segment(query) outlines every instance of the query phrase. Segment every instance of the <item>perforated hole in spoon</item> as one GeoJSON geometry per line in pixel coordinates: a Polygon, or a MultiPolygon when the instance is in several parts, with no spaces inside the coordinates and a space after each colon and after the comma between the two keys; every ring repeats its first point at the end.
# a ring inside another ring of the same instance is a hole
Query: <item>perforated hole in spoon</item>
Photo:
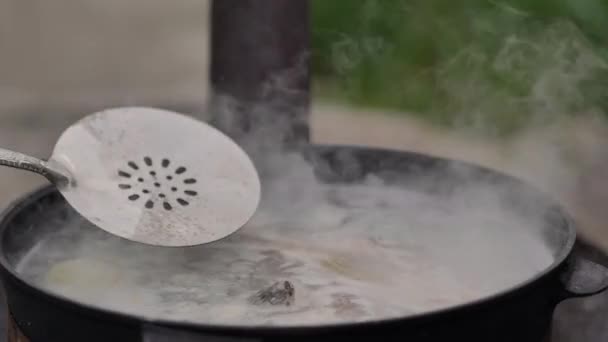
{"type": "Polygon", "coordinates": [[[125,167],[117,170],[117,173],[122,179],[118,186],[119,189],[125,191],[125,195],[128,200],[134,202],[142,201],[142,206],[147,209],[162,208],[167,211],[171,211],[175,207],[180,206],[185,207],[189,205],[192,198],[199,194],[193,187],[198,182],[195,178],[188,176],[188,169],[184,166],[172,167],[170,159],[166,158],[155,160],[148,156],[144,156],[139,163],[133,160],[127,162],[125,167]]]}

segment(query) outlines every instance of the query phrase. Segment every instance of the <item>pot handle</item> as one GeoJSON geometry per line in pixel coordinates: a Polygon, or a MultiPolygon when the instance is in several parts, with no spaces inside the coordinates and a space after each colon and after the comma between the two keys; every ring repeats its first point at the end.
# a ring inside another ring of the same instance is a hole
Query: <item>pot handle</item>
{"type": "Polygon", "coordinates": [[[597,248],[587,243],[577,239],[573,249],[572,253],[567,262],[564,270],[560,277],[564,292],[561,299],[591,296],[602,292],[608,288],[608,256],[597,248]]]}

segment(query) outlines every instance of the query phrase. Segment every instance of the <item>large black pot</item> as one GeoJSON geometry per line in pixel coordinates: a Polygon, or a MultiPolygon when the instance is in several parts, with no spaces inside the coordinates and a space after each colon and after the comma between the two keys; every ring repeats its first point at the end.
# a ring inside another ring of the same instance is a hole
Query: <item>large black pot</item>
{"type": "Polygon", "coordinates": [[[57,191],[48,187],[29,195],[6,210],[0,223],[2,282],[5,288],[10,312],[18,328],[32,341],[113,341],[263,341],[302,341],[371,340],[382,335],[384,339],[415,341],[541,341],[548,333],[554,309],[559,302],[570,297],[592,295],[608,287],[608,272],[601,264],[606,264],[602,255],[577,241],[575,229],[567,215],[549,199],[526,184],[503,174],[468,164],[418,154],[363,148],[339,147],[314,147],[307,152],[307,157],[316,167],[319,177],[328,182],[355,182],[370,173],[377,174],[389,183],[422,191],[451,192],[470,182],[496,184],[510,188],[504,195],[520,210],[525,211],[542,203],[548,208],[543,214],[547,228],[543,232],[545,241],[551,246],[555,259],[554,264],[523,284],[489,298],[448,309],[415,316],[364,323],[319,326],[315,327],[263,328],[225,327],[146,320],[142,318],[93,308],[52,294],[23,280],[15,270],[16,262],[45,234],[53,233],[43,223],[71,211],[57,191]]]}

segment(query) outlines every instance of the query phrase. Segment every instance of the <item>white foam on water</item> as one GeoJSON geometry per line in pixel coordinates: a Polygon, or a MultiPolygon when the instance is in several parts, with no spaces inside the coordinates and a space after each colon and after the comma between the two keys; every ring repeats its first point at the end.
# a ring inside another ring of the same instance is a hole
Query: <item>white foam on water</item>
{"type": "Polygon", "coordinates": [[[264,193],[260,209],[254,218],[238,232],[219,242],[188,248],[160,248],[137,244],[112,236],[78,220],[66,223],[63,229],[52,235],[25,258],[19,268],[21,274],[38,285],[69,298],[96,306],[150,318],[226,325],[283,326],[308,325],[375,320],[426,312],[461,304],[500,292],[525,281],[551,265],[554,259],[550,249],[543,240],[540,217],[526,217],[509,208],[501,197],[499,188],[472,186],[450,195],[438,196],[397,186],[387,186],[375,178],[358,185],[324,185],[316,180],[310,167],[302,159],[283,159],[285,174],[264,182],[264,193]],[[289,281],[296,291],[291,305],[253,304],[250,297],[280,281],[289,281]]]}

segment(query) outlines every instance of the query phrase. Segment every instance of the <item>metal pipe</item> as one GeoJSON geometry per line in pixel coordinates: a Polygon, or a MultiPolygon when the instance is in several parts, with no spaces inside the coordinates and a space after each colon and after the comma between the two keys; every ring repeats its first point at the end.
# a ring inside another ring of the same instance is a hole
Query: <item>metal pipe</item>
{"type": "Polygon", "coordinates": [[[310,67],[309,0],[214,0],[211,6],[211,64],[210,68],[212,92],[212,112],[216,113],[212,119],[219,128],[236,138],[256,130],[256,126],[280,122],[284,123],[282,131],[284,142],[290,143],[308,141],[308,109],[310,98],[310,67]],[[225,112],[226,102],[230,102],[230,113],[225,112]]]}

